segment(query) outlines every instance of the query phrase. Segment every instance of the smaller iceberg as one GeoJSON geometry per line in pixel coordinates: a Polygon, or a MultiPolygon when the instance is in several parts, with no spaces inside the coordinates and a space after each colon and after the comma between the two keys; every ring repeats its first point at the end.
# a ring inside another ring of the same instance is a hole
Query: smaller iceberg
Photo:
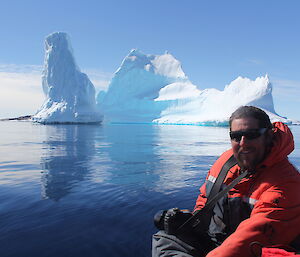
{"type": "MultiPolygon", "coordinates": [[[[277,121],[281,121],[288,124],[292,124],[292,121],[277,114],[274,108],[272,93],[272,86],[267,75],[266,76],[256,78],[254,81],[246,78],[239,77],[226,86],[223,91],[218,90],[214,88],[201,90],[194,89],[193,96],[185,99],[180,99],[178,94],[176,101],[171,102],[167,108],[161,112],[161,116],[153,121],[153,122],[165,124],[192,124],[199,125],[222,126],[227,126],[230,115],[238,108],[243,105],[252,105],[260,108],[266,111],[272,122],[277,121]]],[[[164,98],[168,98],[168,94],[164,94],[164,98]]],[[[170,90],[168,91],[172,92],[175,90],[170,90]]],[[[159,100],[160,97],[156,99],[154,100],[159,100]]],[[[162,93],[163,89],[159,92],[162,93]]]]}
{"type": "Polygon", "coordinates": [[[62,32],[55,32],[47,37],[45,41],[45,48],[46,52],[42,77],[42,84],[46,99],[42,106],[32,118],[33,121],[47,124],[52,123],[100,123],[102,120],[102,116],[100,112],[96,107],[95,94],[95,88],[94,86],[85,73],[82,73],[76,64],[68,35],[62,32]]]}

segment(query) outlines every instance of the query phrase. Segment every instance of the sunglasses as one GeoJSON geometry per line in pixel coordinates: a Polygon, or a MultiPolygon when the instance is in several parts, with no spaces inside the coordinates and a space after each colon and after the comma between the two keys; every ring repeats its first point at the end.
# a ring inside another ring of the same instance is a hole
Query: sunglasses
{"type": "Polygon", "coordinates": [[[267,130],[267,128],[262,128],[258,129],[254,129],[242,131],[230,131],[230,136],[231,140],[238,142],[240,142],[242,137],[244,136],[247,140],[252,140],[257,138],[264,134],[267,130]]]}

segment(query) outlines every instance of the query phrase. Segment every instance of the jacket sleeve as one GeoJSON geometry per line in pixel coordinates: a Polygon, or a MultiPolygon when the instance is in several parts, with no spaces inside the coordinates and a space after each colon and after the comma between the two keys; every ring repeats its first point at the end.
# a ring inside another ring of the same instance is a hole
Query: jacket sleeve
{"type": "MultiPolygon", "coordinates": [[[[200,188],[200,192],[196,201],[196,204],[194,208],[194,211],[202,209],[204,207],[207,200],[206,191],[206,183],[207,183],[206,181],[200,188]]],[[[207,179],[209,176],[209,172],[206,179],[207,182],[207,179]]]]}
{"type": "Polygon", "coordinates": [[[207,257],[241,257],[239,256],[248,257],[253,256],[252,249],[253,251],[254,241],[264,246],[268,246],[278,244],[289,244],[300,232],[300,198],[298,186],[297,184],[289,183],[284,186],[285,190],[282,189],[275,186],[271,187],[263,193],[258,201],[256,202],[249,218],[240,223],[240,224],[234,233],[229,236],[220,246],[208,253],[207,257]]]}

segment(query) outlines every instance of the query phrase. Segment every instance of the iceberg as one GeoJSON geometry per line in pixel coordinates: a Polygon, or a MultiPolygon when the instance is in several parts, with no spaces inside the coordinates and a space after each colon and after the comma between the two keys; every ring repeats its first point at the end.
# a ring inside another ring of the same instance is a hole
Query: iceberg
{"type": "Polygon", "coordinates": [[[95,90],[94,86],[86,74],[81,72],[77,65],[73,56],[73,52],[68,35],[63,32],[55,32],[46,37],[45,44],[45,56],[44,67],[42,77],[42,84],[43,90],[46,96],[46,99],[42,106],[32,118],[33,121],[44,123],[97,123],[101,122],[103,118],[99,110],[97,109],[95,97],[95,90]]]}
{"type": "Polygon", "coordinates": [[[159,118],[152,121],[158,123],[179,124],[215,125],[220,126],[227,125],[230,115],[239,107],[243,105],[252,105],[263,109],[269,116],[272,122],[277,121],[282,121],[286,123],[291,123],[291,121],[277,114],[274,108],[272,93],[272,86],[267,75],[266,76],[257,78],[253,81],[247,78],[238,77],[228,85],[226,85],[223,91],[215,89],[207,89],[200,91],[192,97],[173,101],[167,109],[163,110],[159,118]]]}
{"type": "Polygon", "coordinates": [[[291,123],[291,121],[278,115],[274,108],[272,93],[272,84],[270,83],[268,75],[256,78],[254,81],[247,78],[239,77],[226,86],[223,91],[211,88],[202,90],[192,83],[182,70],[181,63],[170,54],[166,53],[162,55],[148,55],[134,49],[125,58],[120,67],[115,73],[106,92],[102,91],[97,95],[97,106],[103,111],[106,121],[113,122],[146,123],[171,124],[185,124],[219,126],[226,126],[232,112],[242,105],[251,105],[256,106],[266,111],[270,117],[272,121],[282,121],[286,123],[291,123]]]}
{"type": "Polygon", "coordinates": [[[176,83],[179,89],[179,82],[183,88],[190,83],[182,70],[180,62],[174,58],[171,54],[167,53],[160,55],[146,55],[135,49],[133,49],[123,61],[120,67],[115,73],[112,79],[107,92],[100,91],[97,97],[97,106],[103,111],[106,121],[115,122],[151,122],[158,117],[162,111],[168,107],[168,101],[154,101],[160,97],[159,91],[172,83],[176,83]]]}

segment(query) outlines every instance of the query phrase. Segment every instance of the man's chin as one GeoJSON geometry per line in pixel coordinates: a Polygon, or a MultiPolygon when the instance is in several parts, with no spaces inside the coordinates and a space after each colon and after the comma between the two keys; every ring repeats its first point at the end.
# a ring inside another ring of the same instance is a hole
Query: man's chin
{"type": "Polygon", "coordinates": [[[238,163],[241,169],[244,170],[253,171],[255,168],[255,164],[252,162],[248,160],[244,160],[246,159],[242,160],[238,160],[238,163]]]}

